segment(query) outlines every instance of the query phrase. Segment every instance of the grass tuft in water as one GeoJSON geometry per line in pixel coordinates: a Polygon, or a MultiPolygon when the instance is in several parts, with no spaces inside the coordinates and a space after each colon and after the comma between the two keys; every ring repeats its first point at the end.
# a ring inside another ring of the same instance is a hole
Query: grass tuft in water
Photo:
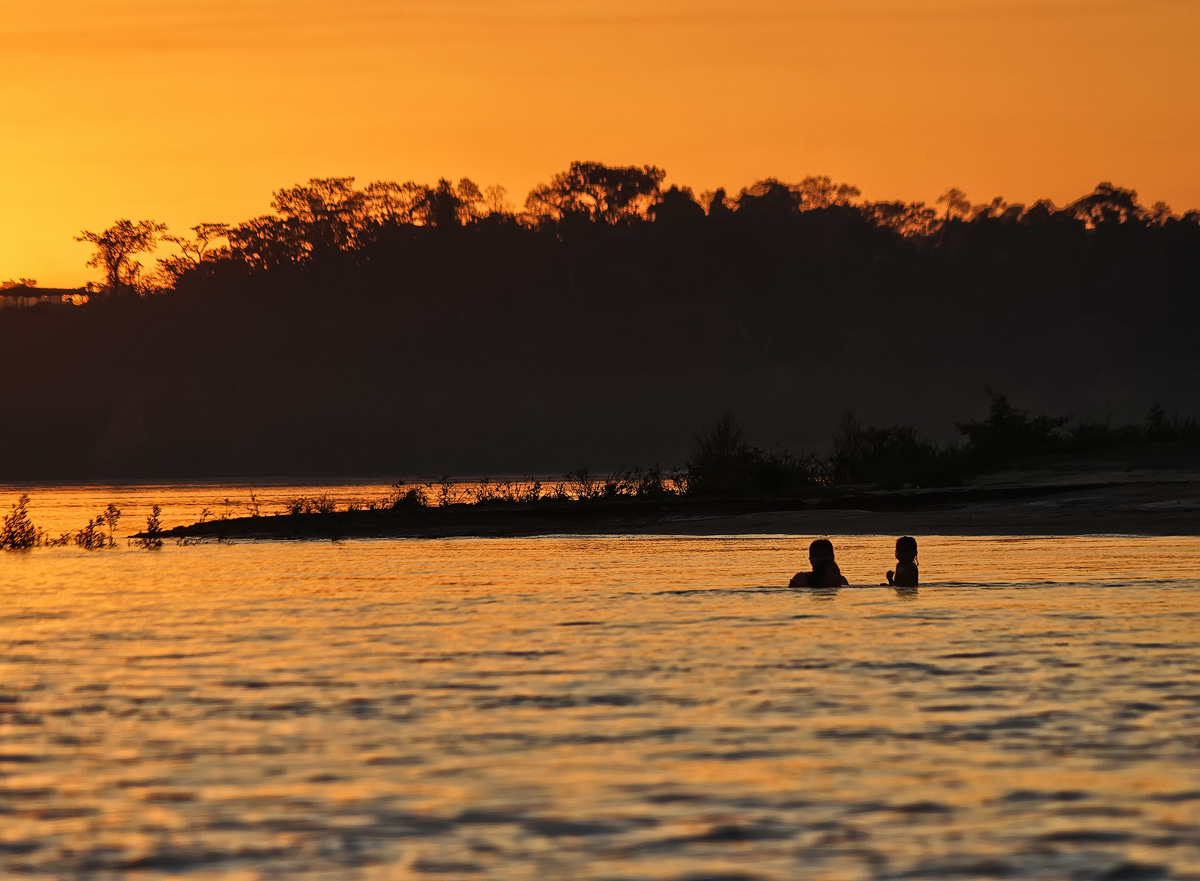
{"type": "Polygon", "coordinates": [[[24,550],[34,547],[39,543],[40,533],[34,526],[28,514],[29,495],[25,492],[13,505],[9,514],[4,516],[2,527],[0,527],[0,549],[11,550],[24,550]]]}

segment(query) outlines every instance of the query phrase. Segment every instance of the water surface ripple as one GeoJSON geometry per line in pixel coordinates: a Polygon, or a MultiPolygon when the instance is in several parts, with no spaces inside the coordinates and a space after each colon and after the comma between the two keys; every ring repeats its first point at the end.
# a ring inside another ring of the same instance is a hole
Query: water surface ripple
{"type": "MultiPolygon", "coordinates": [[[[873,587],[822,591],[780,589],[803,558],[804,540],[774,536],[683,538],[613,537],[237,544],[94,552],[58,547],[0,556],[0,876],[41,878],[566,879],[1108,879],[1200,878],[1200,540],[1186,538],[920,539],[925,585],[913,592],[873,587]]],[[[836,539],[844,570],[855,581],[876,583],[889,562],[892,537],[836,539]]]]}

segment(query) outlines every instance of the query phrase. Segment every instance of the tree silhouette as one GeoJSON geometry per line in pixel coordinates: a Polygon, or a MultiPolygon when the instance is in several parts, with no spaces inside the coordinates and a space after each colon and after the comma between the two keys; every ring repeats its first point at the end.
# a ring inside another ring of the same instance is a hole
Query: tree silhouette
{"type": "Polygon", "coordinates": [[[489,214],[498,215],[502,215],[511,214],[511,209],[507,200],[507,189],[499,185],[493,185],[484,188],[483,193],[485,206],[489,214]]]}
{"type": "Polygon", "coordinates": [[[733,207],[730,203],[725,188],[720,188],[703,193],[700,200],[708,216],[715,218],[724,218],[733,214],[733,207]]]}
{"type": "Polygon", "coordinates": [[[1145,213],[1138,203],[1136,191],[1117,187],[1109,182],[1100,182],[1093,192],[1082,197],[1065,209],[1089,228],[1111,223],[1125,223],[1131,220],[1141,220],[1145,213]]]}
{"type": "Polygon", "coordinates": [[[936,199],[936,204],[945,204],[946,208],[944,219],[948,221],[955,217],[962,218],[967,216],[971,211],[971,204],[965,193],[956,188],[952,187],[936,199]]]}
{"type": "MultiPolygon", "coordinates": [[[[460,226],[471,214],[460,193],[449,179],[441,178],[435,187],[426,189],[414,212],[414,218],[429,226],[443,228],[460,226]]],[[[480,202],[483,196],[478,193],[478,188],[469,180],[463,179],[469,186],[466,190],[469,197],[477,196],[480,202]],[[472,186],[475,192],[471,192],[472,186]]]]}
{"type": "Polygon", "coordinates": [[[486,202],[483,192],[475,182],[465,177],[460,179],[455,189],[459,202],[459,219],[464,224],[476,221],[484,215],[486,208],[486,202]]]}
{"type": "Polygon", "coordinates": [[[1023,456],[1048,452],[1061,446],[1063,439],[1062,430],[1067,421],[1065,417],[1050,417],[1043,415],[1030,418],[1027,412],[1016,410],[1009,402],[1006,395],[992,393],[987,419],[980,421],[956,423],[957,430],[969,439],[972,454],[980,464],[989,466],[1015,460],[1023,456]]]}
{"type": "Polygon", "coordinates": [[[809,176],[794,184],[785,183],[773,178],[767,178],[742,189],[736,203],[740,210],[747,210],[760,217],[781,217],[801,212],[825,208],[849,205],[862,194],[857,187],[843,183],[835,183],[827,176],[809,176]]]}
{"type": "Polygon", "coordinates": [[[155,247],[158,235],[168,229],[165,224],[147,220],[135,222],[122,218],[112,226],[99,233],[84,230],[75,240],[90,243],[96,247],[96,254],[87,262],[88,266],[103,269],[106,275],[104,287],[111,296],[123,290],[134,290],[142,264],[132,259],[132,255],[151,250],[155,247]]]}
{"type": "Polygon", "coordinates": [[[1001,197],[997,196],[988,203],[974,206],[971,210],[970,215],[972,220],[995,218],[1004,216],[1010,207],[1006,201],[1001,197]]]}
{"type": "Polygon", "coordinates": [[[690,187],[681,187],[673,186],[663,193],[658,203],[648,210],[655,223],[684,224],[702,222],[705,217],[704,208],[696,200],[690,187]]]}
{"type": "Polygon", "coordinates": [[[558,220],[570,217],[614,225],[645,217],[650,206],[656,201],[665,172],[654,166],[608,166],[595,162],[572,162],[568,170],[555,175],[549,184],[538,185],[529,194],[525,207],[535,216],[558,220]]]}
{"type": "Polygon", "coordinates": [[[414,222],[414,212],[425,195],[427,188],[412,181],[401,183],[386,181],[379,181],[369,184],[364,191],[364,206],[367,218],[379,225],[402,224],[410,224],[414,222]]]}
{"type": "Polygon", "coordinates": [[[213,259],[224,254],[226,249],[212,247],[214,242],[227,236],[230,228],[227,223],[199,223],[190,228],[193,233],[193,238],[170,234],[164,235],[163,239],[177,245],[186,259],[193,265],[198,265],[206,259],[213,259]]]}
{"type": "Polygon", "coordinates": [[[890,229],[905,237],[912,237],[928,235],[937,223],[936,211],[922,203],[884,202],[867,202],[860,207],[862,214],[880,227],[890,229]]]}
{"type": "Polygon", "coordinates": [[[1154,226],[1163,226],[1170,220],[1175,219],[1175,216],[1170,207],[1165,201],[1156,201],[1145,213],[1145,219],[1148,224],[1154,226]]]}
{"type": "Polygon", "coordinates": [[[801,210],[810,210],[838,205],[849,205],[862,194],[859,188],[845,183],[835,183],[827,176],[810,176],[805,178],[798,184],[792,186],[793,190],[797,193],[801,210]]]}
{"type": "Polygon", "coordinates": [[[271,205],[284,219],[295,221],[294,230],[299,233],[311,252],[322,252],[346,248],[352,245],[357,234],[363,225],[365,200],[363,193],[353,188],[354,177],[313,178],[306,184],[276,191],[271,205]]]}
{"type": "Polygon", "coordinates": [[[298,265],[308,258],[311,250],[304,238],[299,222],[271,215],[263,215],[242,223],[230,229],[227,234],[232,258],[250,269],[269,270],[298,265]]]}
{"type": "Polygon", "coordinates": [[[760,217],[766,219],[776,219],[788,216],[800,210],[800,197],[793,187],[774,178],[767,178],[742,189],[736,201],[738,211],[748,217],[760,217]]]}

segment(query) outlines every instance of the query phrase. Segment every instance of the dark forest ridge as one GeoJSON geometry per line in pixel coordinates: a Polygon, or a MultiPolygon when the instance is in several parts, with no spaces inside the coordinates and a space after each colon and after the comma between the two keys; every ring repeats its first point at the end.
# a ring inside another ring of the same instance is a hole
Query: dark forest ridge
{"type": "Polygon", "coordinates": [[[153,221],[122,221],[99,233],[84,232],[106,277],[83,308],[37,302],[27,285],[9,300],[36,305],[0,310],[0,368],[6,378],[0,437],[0,480],[276,474],[561,473],[585,461],[605,470],[636,462],[683,462],[694,430],[732,407],[752,438],[789,449],[824,449],[842,413],[853,407],[869,424],[911,425],[945,442],[964,414],[982,414],[989,390],[1002,390],[1027,407],[1092,422],[1140,420],[1154,400],[1184,420],[1200,414],[1194,331],[1200,320],[1200,213],[1140,206],[1133,191],[1105,184],[1067,206],[973,204],[953,189],[934,205],[862,201],[855,187],[815,176],[794,184],[765,179],[732,196],[662,187],[661,169],[577,163],[531,193],[521,214],[506,208],[502,191],[443,180],[432,186],[378,182],[358,190],[350,178],[318,179],[274,193],[274,213],[235,225],[199,223],[155,273],[135,261],[165,230],[153,221]]]}
{"type": "MultiPolygon", "coordinates": [[[[1033,224],[1052,216],[1077,222],[1087,228],[1114,223],[1157,227],[1173,223],[1200,224],[1200,209],[1176,215],[1166,203],[1140,206],[1136,192],[1105,182],[1060,210],[1047,199],[1030,205],[1010,204],[1000,197],[974,205],[961,190],[952,187],[936,200],[937,208],[918,202],[860,200],[860,188],[822,176],[809,176],[795,184],[768,177],[742,189],[732,198],[722,188],[697,195],[687,186],[662,187],[666,172],[657,166],[610,166],[592,161],[578,161],[528,193],[522,212],[512,210],[504,186],[481,187],[469,178],[439,180],[435,185],[378,180],[356,190],[353,177],[316,178],[272,193],[272,213],[239,223],[203,222],[191,228],[191,236],[168,234],[164,223],[121,220],[102,232],[83,231],[77,240],[95,245],[96,253],[87,265],[105,271],[104,281],[89,288],[111,294],[123,291],[158,292],[175,288],[181,276],[204,264],[229,260],[256,269],[303,264],[334,250],[355,250],[372,242],[385,229],[398,226],[449,227],[516,222],[528,228],[578,222],[617,226],[649,221],[677,222],[744,212],[768,220],[821,209],[853,207],[864,219],[907,236],[930,236],[952,221],[1000,220],[1033,224]],[[176,245],[180,255],[159,260],[157,271],[147,273],[135,255],[154,250],[160,239],[176,245]]],[[[35,279],[4,281],[5,287],[35,288],[35,279]]]]}

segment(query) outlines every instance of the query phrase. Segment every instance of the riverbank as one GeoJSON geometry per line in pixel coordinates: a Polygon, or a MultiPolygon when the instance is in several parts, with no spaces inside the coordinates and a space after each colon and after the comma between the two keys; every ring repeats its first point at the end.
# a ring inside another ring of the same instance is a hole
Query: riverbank
{"type": "Polygon", "coordinates": [[[504,537],[564,534],[653,534],[678,535],[759,534],[829,535],[904,534],[985,535],[1073,535],[1096,534],[1200,535],[1200,466],[1189,457],[1138,464],[1127,458],[1057,461],[985,476],[960,487],[886,491],[852,487],[823,490],[810,496],[782,499],[716,499],[669,497],[653,501],[629,499],[610,501],[542,501],[526,504],[504,503],[292,514],[212,520],[166,530],[162,537],[181,539],[273,539],[428,538],[461,536],[504,537]]]}

